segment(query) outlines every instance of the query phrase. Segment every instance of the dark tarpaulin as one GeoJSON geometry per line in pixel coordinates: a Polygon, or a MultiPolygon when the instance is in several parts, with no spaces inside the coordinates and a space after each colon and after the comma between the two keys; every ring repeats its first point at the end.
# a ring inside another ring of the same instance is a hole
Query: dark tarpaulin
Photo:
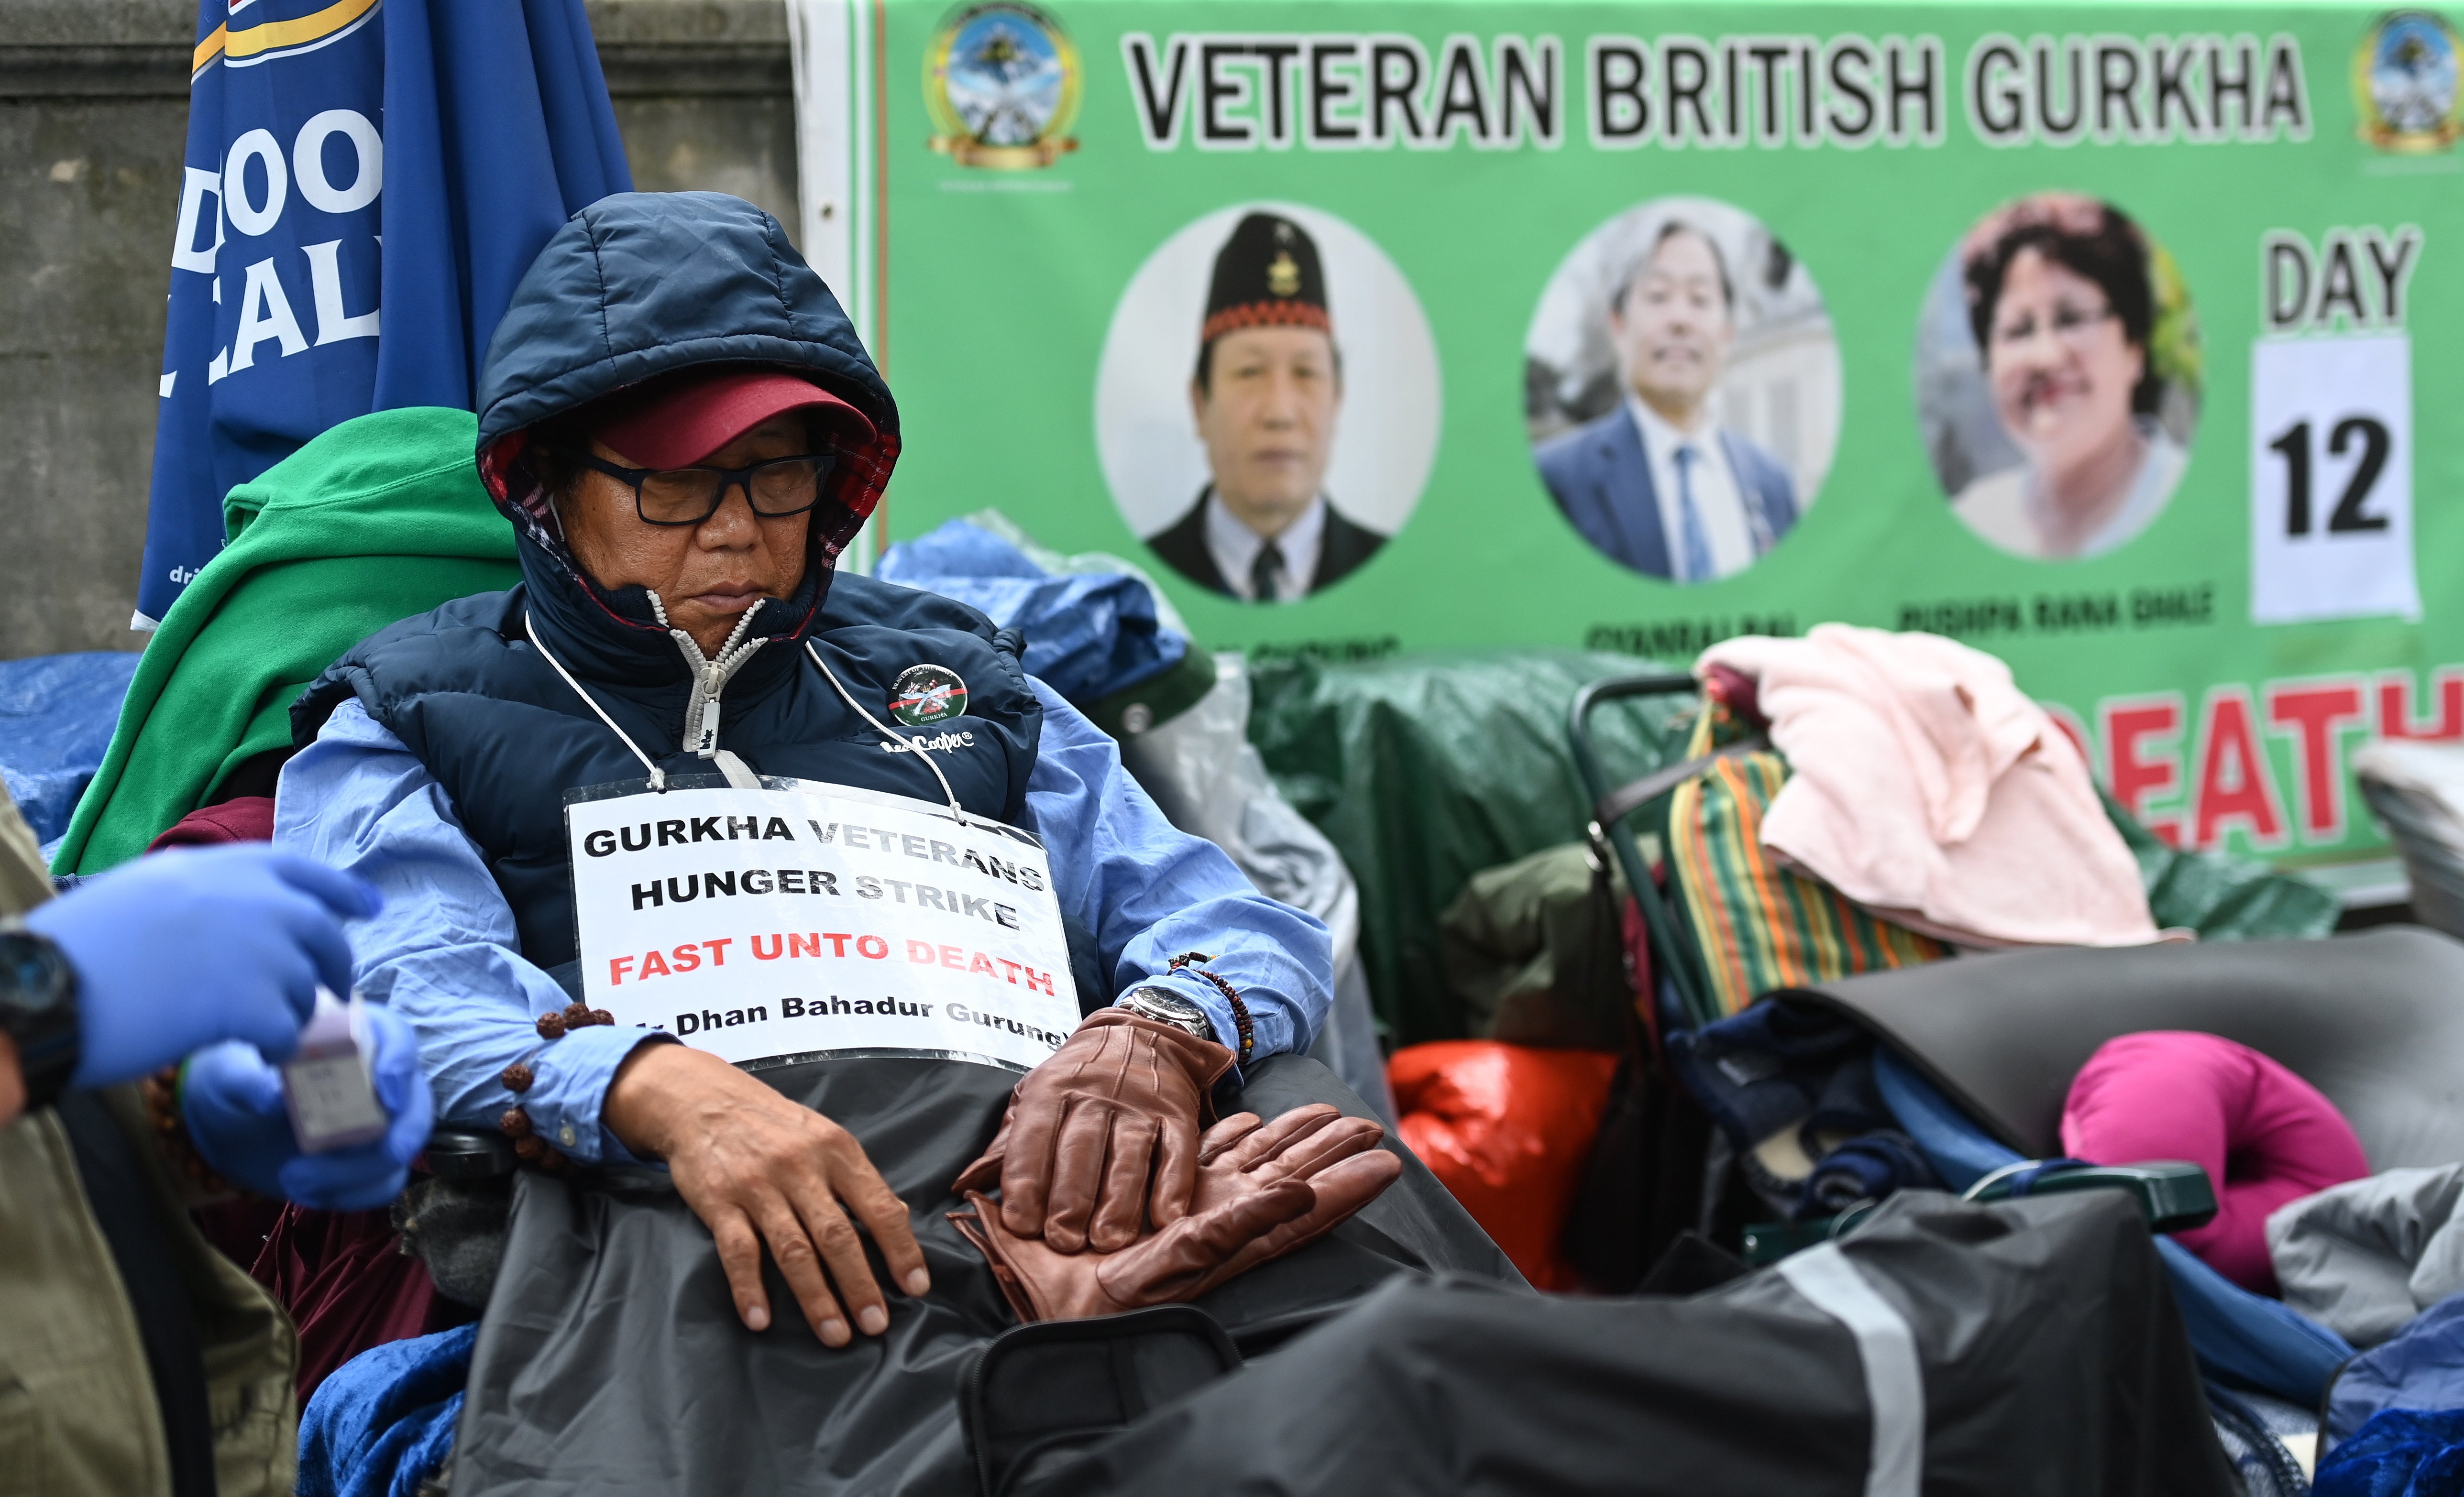
{"type": "MultiPolygon", "coordinates": [[[[983,1065],[900,1057],[827,1059],[759,1073],[772,1085],[848,1127],[910,1208],[935,1286],[921,1303],[892,1293],[889,1333],[833,1351],[814,1337],[773,1266],[766,1270],[777,1317],[768,1333],[748,1333],[738,1320],[708,1232],[659,1177],[637,1171],[631,1189],[584,1185],[527,1172],[519,1178],[505,1255],[476,1347],[450,1485],[454,1497],[715,1493],[885,1494],[970,1492],[975,1478],[957,1415],[957,1378],[978,1352],[1015,1321],[981,1257],[946,1221],[949,1183],[990,1139],[1016,1075],[983,1065]]],[[[1464,1272],[1521,1289],[1517,1272],[1425,1168],[1405,1152],[1403,1179],[1325,1240],[1230,1281],[1197,1302],[1235,1335],[1298,1313],[1347,1303],[1410,1269],[1464,1272]]],[[[1375,1115],[1316,1062],[1282,1054],[1252,1067],[1242,1105],[1267,1117],[1320,1099],[1364,1118],[1375,1115]]]]}
{"type": "MultiPolygon", "coordinates": [[[[1590,817],[1566,741],[1567,713],[1576,691],[1591,682],[1646,669],[1647,662],[1603,652],[1529,650],[1418,654],[1371,662],[1333,664],[1307,658],[1254,661],[1250,733],[1284,796],[1329,835],[1353,872],[1360,889],[1361,953],[1375,1003],[1398,1046],[1469,1035],[1453,997],[1438,921],[1478,872],[1578,837],[1590,817]]],[[[1690,698],[1606,705],[1592,717],[1611,773],[1638,775],[1682,758],[1690,698]]]]}
{"type": "Polygon", "coordinates": [[[1608,1301],[1536,1297],[1458,1281],[1401,1280],[1263,1360],[1151,1413],[1086,1456],[1020,1486],[1023,1497],[1196,1494],[1640,1494],[1755,1493],[1757,1497],[2238,1497],[2158,1257],[2133,1203],[2118,1191],[1971,1205],[1936,1193],[1903,1193],[1845,1241],[1694,1297],[1608,1301]],[[1855,1295],[1836,1289],[1843,1262],[1884,1309],[1852,1329],[1798,1286],[1855,1316],[1855,1295]]]}

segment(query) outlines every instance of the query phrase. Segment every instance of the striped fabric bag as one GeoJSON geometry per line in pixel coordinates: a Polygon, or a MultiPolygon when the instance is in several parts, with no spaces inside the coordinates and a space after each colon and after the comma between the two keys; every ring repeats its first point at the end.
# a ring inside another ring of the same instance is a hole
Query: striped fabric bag
{"type": "MultiPolygon", "coordinates": [[[[1778,864],[1759,841],[1762,814],[1789,774],[1785,760],[1775,750],[1764,749],[1724,758],[1673,792],[1669,811],[1669,862],[1715,1001],[1723,1015],[1738,1013],[1763,992],[1864,972],[1928,963],[1952,954],[1947,944],[1874,917],[1828,886],[1778,864]]],[[[1698,721],[1688,756],[1704,756],[1738,737],[1725,704],[1716,704],[1698,721]]]]}

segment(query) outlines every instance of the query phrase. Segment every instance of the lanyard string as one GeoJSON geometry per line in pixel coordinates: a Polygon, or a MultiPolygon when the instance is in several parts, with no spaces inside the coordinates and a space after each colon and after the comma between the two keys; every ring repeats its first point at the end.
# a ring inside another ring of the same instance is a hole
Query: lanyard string
{"type": "Polygon", "coordinates": [[[923,762],[940,784],[954,817],[962,825],[973,824],[973,820],[962,808],[943,771],[928,751],[912,739],[882,723],[850,693],[831,669],[811,640],[804,640],[806,651],[845,702],[885,737],[894,740],[923,762]]]}
{"type": "Polygon", "coordinates": [[[652,792],[663,793],[666,788],[666,775],[656,765],[614,721],[546,646],[525,610],[525,629],[533,645],[571,688],[645,767],[652,792]]]}
{"type": "MultiPolygon", "coordinates": [[[[809,639],[804,641],[806,651],[844,701],[876,730],[918,758],[938,781],[955,820],[965,826],[979,823],[964,811],[943,770],[923,747],[880,721],[848,691],[809,639]]],[[[542,641],[526,610],[524,626],[533,645],[576,694],[645,767],[652,792],[665,792],[666,774],[620,727],[542,641]]]]}

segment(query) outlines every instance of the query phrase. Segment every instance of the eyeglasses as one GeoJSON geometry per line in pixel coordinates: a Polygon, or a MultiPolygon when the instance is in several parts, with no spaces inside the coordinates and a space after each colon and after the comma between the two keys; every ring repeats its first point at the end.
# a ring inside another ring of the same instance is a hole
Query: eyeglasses
{"type": "Polygon", "coordinates": [[[585,454],[577,454],[583,465],[618,480],[634,490],[639,518],[650,525],[682,527],[700,525],[716,512],[730,488],[742,487],[754,514],[766,518],[787,517],[810,510],[820,499],[823,482],[839,466],[836,456],[807,455],[775,459],[735,470],[700,466],[667,469],[627,468],[585,454]]]}
{"type": "MultiPolygon", "coordinates": [[[[2044,323],[2056,336],[2075,344],[2085,342],[2092,329],[2118,315],[2109,307],[2083,307],[2061,301],[2054,307],[2044,323]]],[[[2010,323],[1997,325],[1992,332],[1993,341],[1998,344],[2016,346],[2030,341],[2039,330],[2036,315],[2030,311],[2022,313],[2010,323]]]]}

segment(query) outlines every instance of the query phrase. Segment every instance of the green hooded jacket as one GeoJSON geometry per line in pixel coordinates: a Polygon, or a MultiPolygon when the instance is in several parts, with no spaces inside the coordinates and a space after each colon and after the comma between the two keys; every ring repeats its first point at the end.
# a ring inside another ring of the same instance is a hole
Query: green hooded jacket
{"type": "Polygon", "coordinates": [[[211,797],[234,770],[254,755],[291,744],[288,708],[302,688],[352,645],[375,631],[456,597],[511,587],[518,580],[512,528],[486,495],[474,465],[476,419],[465,410],[413,407],[373,413],[336,425],[225,500],[227,544],[181,595],[143,653],[101,767],[80,801],[52,866],[58,873],[96,873],[136,857],[157,836],[211,797]]]}

